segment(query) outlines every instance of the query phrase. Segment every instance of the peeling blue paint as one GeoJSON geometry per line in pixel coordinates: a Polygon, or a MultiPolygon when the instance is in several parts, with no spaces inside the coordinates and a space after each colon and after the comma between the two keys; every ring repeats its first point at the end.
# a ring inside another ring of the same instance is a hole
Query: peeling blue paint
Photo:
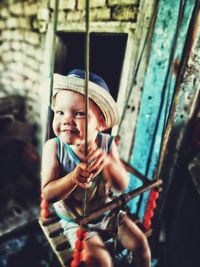
{"type": "MultiPolygon", "coordinates": [[[[155,175],[156,168],[158,160],[162,137],[162,133],[165,121],[165,112],[168,114],[171,103],[175,85],[176,79],[175,75],[173,75],[173,66],[171,69],[168,82],[166,88],[163,88],[167,72],[174,35],[176,30],[179,11],[180,1],[166,0],[161,0],[159,4],[159,8],[154,31],[152,41],[151,51],[143,88],[143,92],[141,100],[141,105],[136,132],[134,145],[130,162],[132,165],[142,173],[152,179],[155,175]],[[160,113],[159,107],[161,100],[163,94],[164,96],[164,102],[160,113]],[[154,133],[156,126],[156,122],[159,117],[158,127],[154,139],[154,133]],[[168,89],[170,90],[167,111],[166,109],[168,89]],[[153,141],[153,147],[152,151],[149,150],[153,141]],[[148,168],[148,158],[151,160],[148,168]]],[[[185,40],[192,12],[195,2],[194,0],[188,0],[185,5],[183,18],[177,42],[174,58],[180,60],[182,55],[185,40]]],[[[148,198],[148,193],[145,193],[140,207],[139,214],[141,220],[143,216],[148,198]]],[[[129,187],[127,191],[131,190],[140,186],[141,182],[132,177],[129,187]]],[[[129,202],[129,205],[131,212],[135,212],[137,207],[138,197],[129,202]]]]}

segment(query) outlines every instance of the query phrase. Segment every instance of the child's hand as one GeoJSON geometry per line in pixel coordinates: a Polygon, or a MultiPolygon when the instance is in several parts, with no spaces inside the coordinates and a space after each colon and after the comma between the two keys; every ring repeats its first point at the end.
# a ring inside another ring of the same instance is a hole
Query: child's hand
{"type": "Polygon", "coordinates": [[[87,166],[87,171],[92,174],[92,178],[96,177],[102,170],[105,164],[106,160],[106,155],[107,155],[105,151],[104,150],[99,148],[94,148],[96,149],[89,149],[88,154],[86,158],[87,166]]]}
{"type": "Polygon", "coordinates": [[[74,170],[73,176],[74,182],[78,185],[83,188],[89,188],[91,186],[92,182],[91,183],[92,173],[90,172],[88,172],[87,168],[87,164],[82,162],[83,163],[79,163],[74,170]]]}
{"type": "Polygon", "coordinates": [[[88,188],[91,186],[92,182],[92,178],[96,177],[102,170],[105,164],[106,160],[106,153],[105,151],[101,149],[96,147],[95,149],[89,148],[88,150],[88,154],[85,160],[87,162],[82,162],[77,165],[74,171],[74,180],[76,184],[83,188],[88,188]]]}

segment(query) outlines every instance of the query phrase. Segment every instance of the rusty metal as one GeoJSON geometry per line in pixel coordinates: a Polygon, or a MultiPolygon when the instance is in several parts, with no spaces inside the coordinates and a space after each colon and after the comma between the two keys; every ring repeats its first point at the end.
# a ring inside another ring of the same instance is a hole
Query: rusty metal
{"type": "Polygon", "coordinates": [[[128,201],[144,192],[156,187],[159,187],[162,183],[161,179],[157,181],[149,181],[148,184],[146,184],[128,193],[123,194],[119,197],[117,197],[113,200],[105,204],[104,206],[93,210],[85,216],[81,216],[75,220],[81,225],[84,225],[90,221],[91,220],[100,216],[106,212],[109,211],[114,210],[114,209],[123,207],[128,201]]]}

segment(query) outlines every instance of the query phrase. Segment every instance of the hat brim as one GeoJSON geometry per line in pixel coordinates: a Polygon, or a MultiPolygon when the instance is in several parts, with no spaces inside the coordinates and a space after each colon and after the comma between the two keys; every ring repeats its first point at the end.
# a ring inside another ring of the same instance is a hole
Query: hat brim
{"type": "MultiPolygon", "coordinates": [[[[108,129],[113,127],[113,126],[118,124],[119,122],[120,117],[119,112],[117,105],[115,101],[110,94],[110,93],[100,86],[90,81],[88,83],[88,96],[99,108],[103,114],[105,119],[105,129],[108,129]]],[[[54,74],[53,83],[53,99],[54,99],[57,93],[62,90],[68,90],[79,93],[83,95],[85,95],[85,80],[81,78],[77,77],[64,76],[59,74],[54,74]]],[[[52,101],[52,106],[54,109],[54,101],[52,101]]]]}

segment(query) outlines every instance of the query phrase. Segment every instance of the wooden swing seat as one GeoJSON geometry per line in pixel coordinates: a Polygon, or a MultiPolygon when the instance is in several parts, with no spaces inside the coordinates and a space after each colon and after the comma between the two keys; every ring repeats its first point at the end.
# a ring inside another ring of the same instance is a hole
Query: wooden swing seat
{"type": "MultiPolygon", "coordinates": [[[[72,259],[72,255],[73,251],[66,237],[63,233],[63,230],[60,223],[60,219],[55,213],[51,213],[51,214],[48,219],[43,220],[45,219],[40,218],[39,221],[40,226],[44,233],[46,237],[58,259],[62,267],[69,267],[72,259]]],[[[142,230],[146,237],[149,237],[151,234],[151,229],[147,230],[146,230],[135,215],[131,215],[131,219],[136,223],[138,227],[142,230]]]]}
{"type": "MultiPolygon", "coordinates": [[[[71,247],[66,237],[63,233],[63,230],[60,222],[60,218],[52,211],[47,219],[39,218],[39,223],[46,237],[58,259],[62,267],[69,267],[72,257],[73,252],[71,247]]],[[[112,204],[107,207],[107,210],[111,210],[113,207],[116,208],[121,204],[126,203],[132,198],[144,192],[153,188],[157,188],[161,185],[161,181],[151,181],[145,177],[131,166],[123,161],[122,162],[127,170],[127,171],[135,175],[139,179],[143,182],[143,186],[142,186],[123,196],[117,202],[112,204]]],[[[146,230],[142,223],[141,223],[136,215],[132,214],[128,214],[132,221],[139,227],[146,237],[150,237],[152,230],[150,229],[146,230]]],[[[103,213],[101,210],[92,215],[96,217],[103,213]]],[[[85,224],[86,222],[84,218],[80,223],[85,224]]],[[[89,215],[90,219],[92,219],[91,215],[89,215]]]]}

